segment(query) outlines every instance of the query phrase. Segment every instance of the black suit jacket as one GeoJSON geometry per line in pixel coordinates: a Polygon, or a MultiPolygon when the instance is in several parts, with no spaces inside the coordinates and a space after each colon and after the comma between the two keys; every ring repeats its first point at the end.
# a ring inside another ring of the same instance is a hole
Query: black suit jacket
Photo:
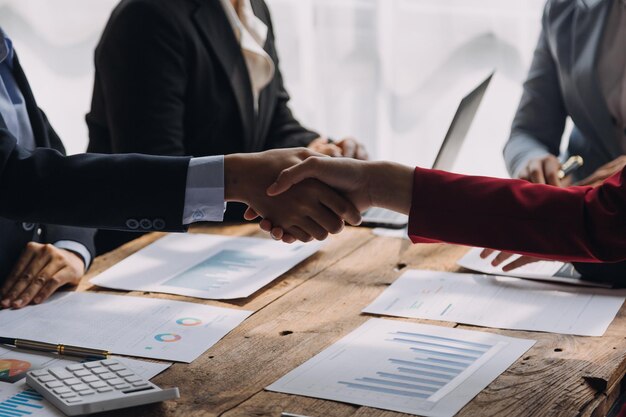
{"type": "MultiPolygon", "coordinates": [[[[0,282],[4,280],[16,262],[27,243],[31,241],[43,243],[54,243],[61,240],[71,240],[83,244],[90,252],[93,257],[95,253],[93,236],[96,230],[45,224],[38,224],[30,221],[22,222],[0,217],[0,282]]],[[[65,153],[64,146],[56,133],[51,126],[43,112],[38,108],[25,75],[16,56],[14,60],[14,68],[13,73],[19,88],[24,96],[25,102],[37,147],[54,149],[61,153],[65,153]]],[[[25,187],[21,189],[23,195],[32,193],[34,198],[38,197],[35,191],[25,187]]],[[[0,194],[0,198],[6,198],[0,194]]]]}
{"type": "MultiPolygon", "coordinates": [[[[260,95],[258,115],[254,109],[253,96],[247,68],[239,45],[219,0],[123,0],[112,13],[95,53],[96,74],[91,111],[87,116],[90,138],[88,151],[102,153],[140,152],[148,154],[201,156],[260,151],[275,148],[306,146],[319,135],[304,128],[293,116],[288,106],[289,96],[283,85],[269,11],[263,0],[252,0],[253,11],[268,27],[268,38],[264,47],[276,65],[276,76],[260,95]]],[[[97,241],[99,252],[108,250],[133,237],[106,232],[98,234],[97,241]]],[[[242,208],[230,203],[226,219],[241,219],[242,208]]]]}

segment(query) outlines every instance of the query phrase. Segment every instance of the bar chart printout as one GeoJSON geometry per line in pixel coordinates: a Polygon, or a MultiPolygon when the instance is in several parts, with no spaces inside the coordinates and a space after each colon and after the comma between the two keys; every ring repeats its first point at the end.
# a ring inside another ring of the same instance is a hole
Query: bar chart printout
{"type": "Polygon", "coordinates": [[[381,319],[371,319],[341,340],[269,386],[268,390],[350,403],[418,415],[437,417],[449,417],[455,414],[475,396],[533,345],[536,341],[506,337],[487,333],[381,319]]]}

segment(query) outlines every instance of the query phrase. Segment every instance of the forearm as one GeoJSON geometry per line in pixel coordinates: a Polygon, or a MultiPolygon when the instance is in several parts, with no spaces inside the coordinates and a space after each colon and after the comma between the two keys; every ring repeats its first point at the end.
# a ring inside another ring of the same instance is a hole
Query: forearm
{"type": "Polygon", "coordinates": [[[424,170],[418,168],[415,172],[413,199],[410,215],[409,233],[414,242],[446,242],[484,247],[565,261],[594,262],[613,262],[626,259],[626,237],[617,231],[626,229],[623,211],[626,206],[626,185],[623,177],[614,177],[600,188],[580,187],[565,189],[521,181],[457,175],[438,171],[424,170]]]}
{"type": "Polygon", "coordinates": [[[409,214],[411,207],[414,172],[413,168],[396,163],[383,161],[381,162],[363,162],[370,166],[368,183],[371,184],[369,190],[369,197],[373,206],[386,208],[398,212],[405,214],[409,214]]]}

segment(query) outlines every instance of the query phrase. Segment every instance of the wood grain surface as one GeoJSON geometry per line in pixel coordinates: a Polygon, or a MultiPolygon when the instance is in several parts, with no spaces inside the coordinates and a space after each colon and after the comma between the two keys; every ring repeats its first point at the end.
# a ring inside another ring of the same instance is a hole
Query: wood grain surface
{"type": "MultiPolygon", "coordinates": [[[[396,417],[404,414],[329,401],[263,391],[267,386],[346,335],[373,316],[359,313],[407,268],[459,271],[456,262],[468,249],[450,245],[412,245],[408,240],[374,237],[367,228],[349,228],[340,235],[332,236],[321,251],[250,297],[226,302],[154,293],[132,292],[127,294],[254,310],[254,314],[191,364],[176,364],[153,380],[162,387],[178,386],[182,395],[179,400],[102,414],[111,416],[198,417],[280,416],[283,411],[314,417],[396,417]]],[[[537,340],[536,345],[462,409],[458,416],[604,416],[617,399],[626,370],[626,310],[622,309],[604,337],[586,337],[480,328],[452,323],[410,319],[395,319],[483,331],[537,340]]],[[[89,279],[163,236],[151,233],[96,259],[90,272],[80,284],[78,291],[99,291],[122,295],[127,292],[106,290],[89,284],[89,279]]],[[[209,233],[239,236],[263,236],[255,224],[243,225],[209,226],[192,229],[196,233],[209,233]]]]}

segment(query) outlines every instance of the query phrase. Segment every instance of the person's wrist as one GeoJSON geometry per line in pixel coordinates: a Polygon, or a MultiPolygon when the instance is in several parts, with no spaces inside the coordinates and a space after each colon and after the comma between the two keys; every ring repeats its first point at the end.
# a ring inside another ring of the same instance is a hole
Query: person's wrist
{"type": "Polygon", "coordinates": [[[249,168],[247,166],[247,159],[245,155],[241,154],[233,154],[224,156],[224,195],[225,201],[229,202],[230,201],[247,202],[247,189],[250,185],[245,174],[249,168]]]}
{"type": "Polygon", "coordinates": [[[373,167],[370,171],[368,180],[370,200],[374,206],[386,208],[403,213],[408,214],[411,206],[414,169],[404,165],[392,162],[379,161],[381,162],[372,162],[373,167]]]}

